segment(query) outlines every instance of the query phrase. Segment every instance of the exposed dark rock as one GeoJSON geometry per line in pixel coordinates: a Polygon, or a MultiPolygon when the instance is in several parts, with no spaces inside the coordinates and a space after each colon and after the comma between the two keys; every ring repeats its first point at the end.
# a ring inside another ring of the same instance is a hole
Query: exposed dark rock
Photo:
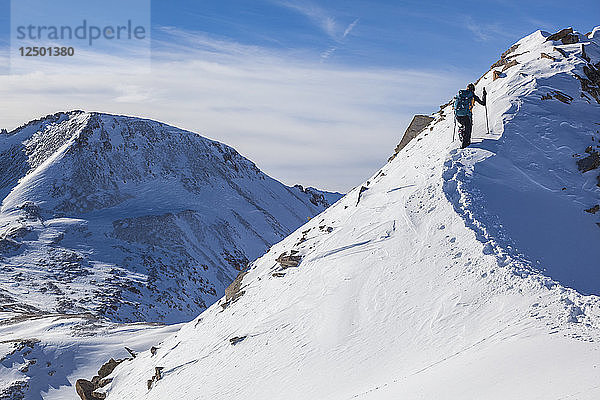
{"type": "Polygon", "coordinates": [[[27,381],[17,381],[12,383],[8,386],[3,388],[0,392],[0,400],[25,400],[25,393],[27,390],[29,385],[27,381]]]}
{"type": "Polygon", "coordinates": [[[582,42],[581,47],[581,57],[589,63],[591,60],[589,56],[587,54],[585,48],[585,46],[582,42]]]}
{"type": "Polygon", "coordinates": [[[223,309],[224,309],[234,302],[238,300],[245,292],[241,290],[243,278],[248,272],[248,270],[243,270],[238,273],[236,278],[225,290],[225,301],[222,305],[223,309]]]}
{"type": "Polygon", "coordinates": [[[503,72],[496,70],[494,70],[493,73],[493,81],[497,80],[497,79],[506,77],[506,73],[505,75],[503,72]]]}
{"type": "Polygon", "coordinates": [[[275,272],[271,274],[273,275],[271,276],[278,278],[284,277],[286,274],[283,272],[275,272]]]}
{"type": "Polygon", "coordinates": [[[155,373],[150,380],[147,381],[147,386],[149,391],[150,390],[155,382],[161,379],[162,379],[162,370],[165,368],[163,367],[155,367],[155,373]]]}
{"type": "Polygon", "coordinates": [[[368,190],[368,187],[362,185],[358,193],[357,201],[356,205],[357,207],[361,199],[363,193],[368,190]]]}
{"type": "Polygon", "coordinates": [[[400,142],[396,147],[394,153],[387,161],[392,161],[401,150],[412,140],[425,130],[425,129],[435,118],[425,115],[415,115],[412,120],[405,132],[400,142]]]}
{"type": "Polygon", "coordinates": [[[503,66],[502,71],[503,72],[512,67],[518,65],[518,62],[515,60],[513,60],[507,63],[503,66]]]}
{"type": "Polygon", "coordinates": [[[546,41],[554,41],[561,40],[567,36],[573,34],[573,29],[570,27],[561,30],[551,35],[546,38],[546,41]]]}
{"type": "Polygon", "coordinates": [[[101,388],[107,385],[112,382],[113,378],[105,378],[98,381],[98,386],[101,388]]]}
{"type": "Polygon", "coordinates": [[[289,255],[285,252],[281,254],[280,255],[276,260],[276,262],[280,264],[283,268],[297,267],[300,263],[302,257],[298,255],[296,255],[297,251],[293,250],[292,250],[289,255]]]}
{"type": "Polygon", "coordinates": [[[553,50],[559,52],[564,58],[568,57],[567,53],[562,49],[559,47],[554,47],[553,50]]]}
{"type": "Polygon", "coordinates": [[[114,360],[112,357],[110,360],[103,365],[101,367],[98,371],[98,373],[97,373],[100,378],[104,378],[111,374],[114,370],[120,363],[124,361],[123,359],[121,360],[114,360]]]}
{"type": "Polygon", "coordinates": [[[594,214],[600,211],[600,205],[598,204],[588,209],[583,210],[588,213],[594,214]]]}
{"type": "Polygon", "coordinates": [[[230,338],[230,344],[235,346],[237,344],[241,342],[247,338],[247,336],[235,336],[237,337],[230,338]]]}
{"type": "Polygon", "coordinates": [[[594,64],[589,63],[583,67],[583,71],[586,77],[582,77],[576,74],[573,75],[580,81],[582,91],[587,93],[591,95],[600,104],[600,62],[594,65],[594,64]]]}
{"type": "Polygon", "coordinates": [[[233,253],[225,249],[222,253],[223,259],[228,263],[236,270],[241,271],[247,268],[249,261],[247,257],[240,251],[234,248],[233,253]]]}
{"type": "Polygon", "coordinates": [[[156,355],[158,348],[154,346],[153,346],[150,348],[150,352],[152,356],[156,355]]]}
{"type": "Polygon", "coordinates": [[[584,173],[598,168],[600,165],[600,155],[597,151],[593,151],[588,157],[581,159],[577,161],[577,165],[579,170],[584,173]]]}
{"type": "Polygon", "coordinates": [[[566,45],[569,44],[575,44],[579,42],[579,38],[577,35],[573,34],[565,36],[561,40],[562,44],[566,45]]]}
{"type": "Polygon", "coordinates": [[[106,399],[107,396],[106,393],[94,391],[93,393],[92,391],[92,395],[94,399],[102,400],[106,399]]]}
{"type": "Polygon", "coordinates": [[[507,59],[509,55],[515,51],[521,45],[519,44],[515,44],[513,45],[503,53],[501,55],[501,59],[507,59]]]}
{"type": "Polygon", "coordinates": [[[82,400],[97,400],[97,397],[93,396],[93,392],[96,388],[96,385],[88,380],[83,379],[79,379],[76,381],[75,388],[77,393],[82,400]]]}
{"type": "Polygon", "coordinates": [[[131,348],[125,347],[125,350],[133,357],[131,358],[135,358],[137,355],[137,353],[130,349],[131,348]]]}
{"type": "Polygon", "coordinates": [[[548,59],[552,61],[556,61],[556,58],[546,53],[543,52],[540,54],[540,58],[544,58],[548,59]]]}
{"type": "Polygon", "coordinates": [[[557,90],[553,92],[552,96],[556,99],[566,104],[570,104],[573,100],[573,97],[570,96],[560,91],[557,90]]]}
{"type": "Polygon", "coordinates": [[[498,67],[506,65],[509,61],[510,57],[511,58],[516,56],[513,56],[509,57],[509,55],[515,51],[519,46],[519,44],[516,44],[512,46],[502,54],[500,59],[493,64],[491,65],[490,70],[498,67]]]}
{"type": "Polygon", "coordinates": [[[106,393],[96,392],[96,390],[108,385],[112,380],[112,378],[107,378],[121,362],[125,361],[125,359],[116,360],[112,358],[107,362],[101,366],[97,373],[97,375],[93,377],[91,381],[84,379],[78,379],[75,386],[77,394],[79,395],[82,400],[102,400],[106,398],[106,393]]]}
{"type": "Polygon", "coordinates": [[[316,206],[328,207],[332,205],[328,202],[323,193],[319,192],[317,189],[310,187],[304,187],[298,184],[293,186],[301,192],[310,195],[309,201],[316,206]]]}

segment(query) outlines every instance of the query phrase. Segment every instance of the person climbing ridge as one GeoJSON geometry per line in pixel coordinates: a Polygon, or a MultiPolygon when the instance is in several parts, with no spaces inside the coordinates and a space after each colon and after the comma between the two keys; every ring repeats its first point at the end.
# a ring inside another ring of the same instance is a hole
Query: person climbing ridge
{"type": "Polygon", "coordinates": [[[487,95],[485,87],[483,90],[483,99],[480,99],[475,93],[475,87],[473,83],[469,83],[466,90],[460,90],[457,96],[455,96],[454,105],[455,120],[460,124],[459,133],[462,143],[461,148],[466,148],[471,144],[472,124],[472,109],[475,101],[484,106],[486,105],[486,99],[487,95]]]}

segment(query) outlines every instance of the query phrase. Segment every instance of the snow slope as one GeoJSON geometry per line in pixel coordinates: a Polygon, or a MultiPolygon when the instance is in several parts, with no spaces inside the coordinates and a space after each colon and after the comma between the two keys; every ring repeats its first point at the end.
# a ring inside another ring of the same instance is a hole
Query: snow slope
{"type": "Polygon", "coordinates": [[[179,329],[180,325],[163,325],[139,323],[133,324],[116,324],[94,318],[89,315],[63,315],[56,314],[30,318],[23,318],[0,323],[0,399],[5,400],[25,399],[30,400],[72,399],[77,398],[72,385],[82,376],[92,377],[107,360],[107,355],[116,359],[131,357],[125,347],[137,352],[145,350],[179,329]]]}
{"type": "MultiPolygon", "coordinates": [[[[486,134],[484,109],[476,108],[474,132],[477,143],[462,151],[452,139],[453,126],[451,106],[444,105],[428,128],[364,184],[273,247],[242,274],[226,296],[161,344],[155,355],[146,352],[116,368],[112,383],[103,389],[110,399],[363,399],[596,399],[600,397],[600,298],[585,293],[598,293],[598,215],[583,211],[598,202],[597,169],[582,174],[576,166],[588,145],[597,145],[600,104],[582,92],[578,78],[589,65],[582,57],[580,44],[546,41],[547,34],[538,31],[520,41],[507,56],[517,60],[494,80],[492,69],[477,83],[477,94],[485,84],[490,94],[490,135],[486,134]],[[147,383],[157,367],[162,367],[162,377],[148,389],[147,383]],[[542,51],[555,59],[540,58],[542,51]]],[[[600,63],[600,44],[595,32],[590,38],[577,34],[593,63],[600,63]]]]}
{"type": "Polygon", "coordinates": [[[130,117],[74,111],[53,115],[31,122],[12,132],[0,135],[0,309],[3,318],[19,314],[74,313],[88,312],[117,321],[157,321],[170,323],[190,320],[223,295],[224,289],[248,263],[342,195],[324,192],[311,188],[287,187],[264,174],[255,165],[228,146],[161,123],[130,117]]]}

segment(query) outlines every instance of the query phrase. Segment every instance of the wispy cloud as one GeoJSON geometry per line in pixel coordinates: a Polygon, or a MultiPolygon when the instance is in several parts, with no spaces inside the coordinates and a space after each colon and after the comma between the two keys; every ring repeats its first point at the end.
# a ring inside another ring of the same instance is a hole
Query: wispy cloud
{"type": "Polygon", "coordinates": [[[348,36],[359,22],[359,17],[344,27],[332,13],[321,7],[311,2],[304,0],[286,0],[284,1],[276,2],[275,4],[288,8],[299,13],[307,18],[331,39],[336,41],[340,41],[348,36]]]}
{"type": "Polygon", "coordinates": [[[122,59],[120,69],[129,73],[106,73],[90,68],[78,71],[45,71],[23,75],[0,76],[0,128],[12,128],[34,118],[61,110],[78,109],[135,115],[158,120],[203,134],[231,145],[258,164],[265,172],[289,184],[300,183],[344,191],[361,182],[385,162],[413,114],[432,112],[462,84],[464,77],[433,71],[357,68],[329,65],[297,58],[293,52],[285,53],[210,37],[204,34],[164,28],[162,39],[157,37],[153,54],[152,73],[139,72],[132,60],[122,59]]]}
{"type": "Polygon", "coordinates": [[[324,51],[320,54],[320,57],[322,62],[327,60],[327,59],[333,55],[337,49],[337,47],[330,47],[330,48],[324,51]]]}
{"type": "Polygon", "coordinates": [[[345,38],[349,35],[356,26],[358,23],[360,19],[358,18],[351,23],[347,26],[343,33],[342,37],[345,38]]]}
{"type": "Polygon", "coordinates": [[[331,38],[335,39],[338,37],[340,29],[334,17],[330,15],[322,8],[314,4],[305,1],[291,0],[283,1],[275,3],[295,11],[303,15],[319,28],[331,38]]]}
{"type": "Polygon", "coordinates": [[[464,27],[470,31],[478,41],[489,41],[495,39],[499,37],[508,38],[513,38],[514,34],[510,32],[505,29],[500,25],[496,23],[492,24],[477,22],[471,17],[467,16],[464,20],[464,27]]]}
{"type": "Polygon", "coordinates": [[[329,47],[325,50],[321,52],[320,57],[321,62],[328,60],[337,50],[345,44],[347,38],[358,24],[361,18],[354,19],[351,23],[344,25],[329,11],[313,3],[309,0],[285,0],[272,3],[287,8],[299,13],[308,19],[324,33],[325,33],[329,40],[333,41],[335,45],[329,47]]]}

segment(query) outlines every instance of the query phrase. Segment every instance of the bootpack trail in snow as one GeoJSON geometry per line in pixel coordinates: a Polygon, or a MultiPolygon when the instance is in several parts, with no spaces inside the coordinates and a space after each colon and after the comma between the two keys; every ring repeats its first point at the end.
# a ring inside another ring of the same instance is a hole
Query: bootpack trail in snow
{"type": "Polygon", "coordinates": [[[345,399],[481,399],[597,399],[600,395],[600,344],[599,215],[585,211],[599,202],[598,169],[581,172],[577,162],[597,152],[600,103],[595,72],[600,68],[600,28],[587,35],[567,30],[553,36],[539,30],[516,43],[476,84],[477,91],[487,86],[491,135],[487,135],[484,110],[474,110],[474,145],[460,151],[452,140],[453,122],[451,104],[443,106],[430,123],[371,178],[255,260],[237,282],[235,299],[223,299],[159,344],[155,353],[145,352],[115,368],[112,382],[98,390],[109,399],[224,399],[228,398],[345,399]],[[147,384],[156,367],[165,368],[160,380],[147,384]]]}

